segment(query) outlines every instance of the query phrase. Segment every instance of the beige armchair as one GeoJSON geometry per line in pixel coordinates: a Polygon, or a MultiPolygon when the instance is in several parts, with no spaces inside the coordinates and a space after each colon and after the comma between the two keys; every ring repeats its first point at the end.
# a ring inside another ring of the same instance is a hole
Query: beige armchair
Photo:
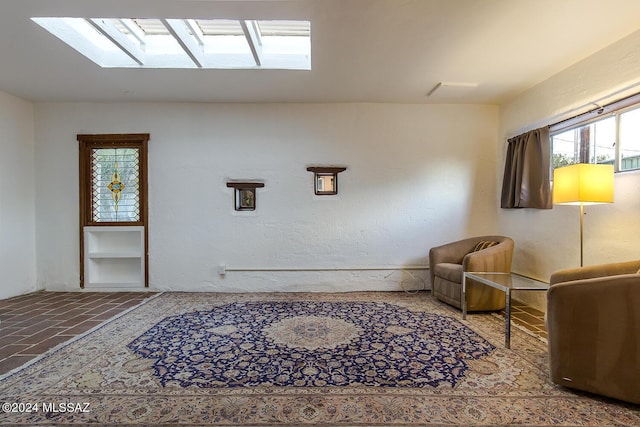
{"type": "MultiPolygon", "coordinates": [[[[429,249],[429,258],[432,293],[438,299],[457,308],[461,308],[461,293],[463,272],[467,271],[486,272],[510,272],[514,247],[513,239],[502,236],[480,236],[457,241],[429,249]],[[498,242],[493,246],[479,250],[475,250],[480,242],[498,242]]],[[[497,289],[468,280],[467,285],[467,311],[491,311],[503,309],[505,305],[505,294],[497,289]]]]}
{"type": "Polygon", "coordinates": [[[640,404],[640,260],[562,270],[553,273],[550,279],[550,288],[547,294],[547,320],[550,373],[552,381],[560,385],[640,404]]]}

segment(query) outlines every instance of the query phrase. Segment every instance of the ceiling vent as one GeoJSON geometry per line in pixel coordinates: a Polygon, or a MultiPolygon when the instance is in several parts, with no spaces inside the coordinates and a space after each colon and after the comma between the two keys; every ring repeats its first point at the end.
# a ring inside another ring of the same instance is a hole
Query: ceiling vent
{"type": "Polygon", "coordinates": [[[461,97],[468,94],[470,91],[476,89],[479,83],[469,82],[439,82],[427,93],[427,97],[438,98],[452,98],[450,99],[461,97]]]}

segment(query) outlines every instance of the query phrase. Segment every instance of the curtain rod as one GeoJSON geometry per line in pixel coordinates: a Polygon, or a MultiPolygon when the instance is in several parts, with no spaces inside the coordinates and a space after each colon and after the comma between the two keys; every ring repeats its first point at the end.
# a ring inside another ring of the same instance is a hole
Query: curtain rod
{"type": "Polygon", "coordinates": [[[603,106],[599,106],[596,102],[587,105],[596,105],[596,108],[561,121],[553,124],[549,125],[550,132],[556,132],[570,128],[598,117],[602,117],[619,110],[635,104],[640,103],[640,93],[636,93],[636,94],[628,96],[612,102],[603,106]]]}
{"type": "MultiPolygon", "coordinates": [[[[623,93],[627,93],[633,89],[640,87],[640,81],[614,91],[595,100],[544,119],[538,121],[534,123],[530,123],[528,127],[524,127],[517,135],[524,134],[529,131],[543,127],[548,127],[550,131],[555,132],[559,130],[573,125],[583,120],[586,115],[591,114],[598,111],[602,108],[606,108],[619,101],[608,103],[603,107],[601,103],[623,93]],[[574,122],[569,123],[570,120],[574,120],[574,122]],[[585,111],[588,107],[589,111],[585,111]],[[571,116],[572,113],[576,115],[571,116]]],[[[630,95],[622,99],[627,99],[639,95],[639,92],[634,95],[630,95]]],[[[512,138],[510,136],[507,140],[512,138]]]]}
{"type": "Polygon", "coordinates": [[[579,107],[574,108],[563,113],[552,117],[552,119],[561,117],[576,111],[579,111],[591,106],[596,107],[584,112],[580,113],[570,117],[548,125],[550,131],[555,132],[571,127],[577,124],[591,119],[626,107],[640,102],[640,93],[636,93],[610,102],[601,106],[601,102],[640,86],[640,81],[631,85],[627,86],[579,107]]]}

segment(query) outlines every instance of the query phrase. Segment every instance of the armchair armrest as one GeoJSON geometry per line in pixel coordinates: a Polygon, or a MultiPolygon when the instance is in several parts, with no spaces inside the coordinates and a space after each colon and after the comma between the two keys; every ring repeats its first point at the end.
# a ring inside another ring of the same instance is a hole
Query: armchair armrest
{"type": "Polygon", "coordinates": [[[442,263],[448,263],[461,264],[464,257],[477,243],[478,239],[470,238],[441,245],[436,247],[432,247],[429,252],[430,282],[433,286],[434,279],[435,265],[442,263]]]}
{"type": "Polygon", "coordinates": [[[507,272],[511,272],[512,259],[514,247],[514,241],[507,237],[505,240],[494,246],[475,252],[468,253],[463,260],[463,271],[507,272]]]}
{"type": "Polygon", "coordinates": [[[550,285],[552,285],[563,282],[593,278],[607,276],[613,276],[625,274],[632,274],[637,273],[640,269],[640,260],[633,260],[635,261],[630,261],[597,265],[560,270],[553,273],[550,278],[550,285]]]}
{"type": "Polygon", "coordinates": [[[466,239],[430,248],[429,254],[430,262],[433,261],[434,265],[441,263],[452,263],[461,264],[463,259],[473,248],[477,239],[466,239]]]}

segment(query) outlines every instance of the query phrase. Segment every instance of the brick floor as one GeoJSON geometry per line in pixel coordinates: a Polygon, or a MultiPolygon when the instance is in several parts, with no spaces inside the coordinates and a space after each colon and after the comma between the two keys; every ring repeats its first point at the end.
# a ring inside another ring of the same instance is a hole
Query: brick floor
{"type": "Polygon", "coordinates": [[[20,296],[0,301],[0,375],[26,363],[54,347],[83,333],[150,297],[155,294],[150,292],[121,292],[109,293],[87,292],[47,292],[43,291],[20,296]]]}

